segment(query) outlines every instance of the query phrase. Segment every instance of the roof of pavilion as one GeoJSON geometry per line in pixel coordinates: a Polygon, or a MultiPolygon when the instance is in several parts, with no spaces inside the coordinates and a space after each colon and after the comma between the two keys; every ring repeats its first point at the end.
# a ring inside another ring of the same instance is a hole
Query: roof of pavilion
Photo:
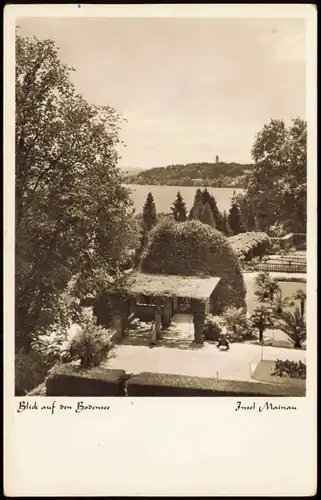
{"type": "Polygon", "coordinates": [[[173,296],[203,300],[209,298],[221,279],[218,277],[205,277],[170,275],[154,274],[150,274],[138,272],[134,272],[130,274],[128,282],[126,285],[127,291],[130,295],[136,295],[173,296]]]}

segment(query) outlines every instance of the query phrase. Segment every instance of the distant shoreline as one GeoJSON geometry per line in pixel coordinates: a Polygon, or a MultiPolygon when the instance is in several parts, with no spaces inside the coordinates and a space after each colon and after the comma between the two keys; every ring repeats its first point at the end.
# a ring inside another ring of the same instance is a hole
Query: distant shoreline
{"type": "Polygon", "coordinates": [[[226,188],[245,189],[245,185],[243,184],[231,184],[221,185],[223,184],[218,185],[213,183],[207,184],[206,183],[202,184],[197,183],[193,184],[183,184],[178,181],[176,182],[178,183],[158,183],[144,182],[137,183],[137,181],[130,181],[126,179],[125,178],[122,182],[122,183],[127,185],[146,186],[169,186],[174,187],[172,186],[181,187],[193,187],[203,189],[207,187],[208,188],[226,188]]]}
{"type": "Polygon", "coordinates": [[[246,164],[218,162],[212,163],[200,162],[196,163],[174,165],[170,165],[166,167],[156,167],[148,169],[132,171],[128,170],[122,173],[122,182],[129,184],[145,185],[168,186],[202,187],[223,188],[237,188],[244,189],[246,175],[254,168],[254,164],[246,164]]]}

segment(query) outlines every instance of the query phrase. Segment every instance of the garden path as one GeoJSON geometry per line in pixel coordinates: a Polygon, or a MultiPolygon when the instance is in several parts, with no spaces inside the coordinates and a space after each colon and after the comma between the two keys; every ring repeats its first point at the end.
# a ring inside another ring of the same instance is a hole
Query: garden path
{"type": "MultiPolygon", "coordinates": [[[[123,369],[129,373],[149,372],[179,374],[194,376],[236,380],[251,380],[251,375],[261,360],[261,346],[246,344],[232,344],[229,351],[219,351],[214,343],[205,342],[204,346],[196,348],[183,349],[176,347],[171,348],[158,344],[154,347],[139,345],[116,345],[112,357],[105,362],[104,367],[111,369],[123,369]]],[[[306,351],[282,348],[263,347],[263,359],[272,360],[280,359],[306,362],[306,351]]]]}

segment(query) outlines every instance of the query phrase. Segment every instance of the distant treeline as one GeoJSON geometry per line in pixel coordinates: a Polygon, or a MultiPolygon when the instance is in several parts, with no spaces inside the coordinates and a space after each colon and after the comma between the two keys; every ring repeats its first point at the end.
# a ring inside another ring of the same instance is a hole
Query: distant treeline
{"type": "Polygon", "coordinates": [[[255,166],[251,164],[225,163],[224,162],[212,163],[201,162],[197,163],[170,165],[166,167],[157,167],[142,171],[137,174],[123,174],[123,181],[130,184],[153,185],[197,186],[220,187],[231,187],[242,188],[244,185],[244,175],[255,166]]]}

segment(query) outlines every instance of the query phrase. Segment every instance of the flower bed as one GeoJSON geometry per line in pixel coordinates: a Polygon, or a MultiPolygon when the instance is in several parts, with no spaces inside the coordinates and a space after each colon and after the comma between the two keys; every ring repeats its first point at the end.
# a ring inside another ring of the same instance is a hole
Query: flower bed
{"type": "Polygon", "coordinates": [[[305,390],[306,381],[303,379],[292,378],[286,375],[281,377],[277,375],[273,375],[272,373],[275,367],[275,361],[269,360],[262,360],[257,366],[252,377],[256,380],[260,382],[265,382],[272,383],[279,386],[290,386],[298,388],[300,390],[305,390]]]}
{"type": "Polygon", "coordinates": [[[301,379],[306,379],[306,366],[303,362],[299,361],[298,362],[287,360],[281,360],[277,359],[271,372],[272,376],[284,377],[284,376],[292,378],[301,379]]]}

